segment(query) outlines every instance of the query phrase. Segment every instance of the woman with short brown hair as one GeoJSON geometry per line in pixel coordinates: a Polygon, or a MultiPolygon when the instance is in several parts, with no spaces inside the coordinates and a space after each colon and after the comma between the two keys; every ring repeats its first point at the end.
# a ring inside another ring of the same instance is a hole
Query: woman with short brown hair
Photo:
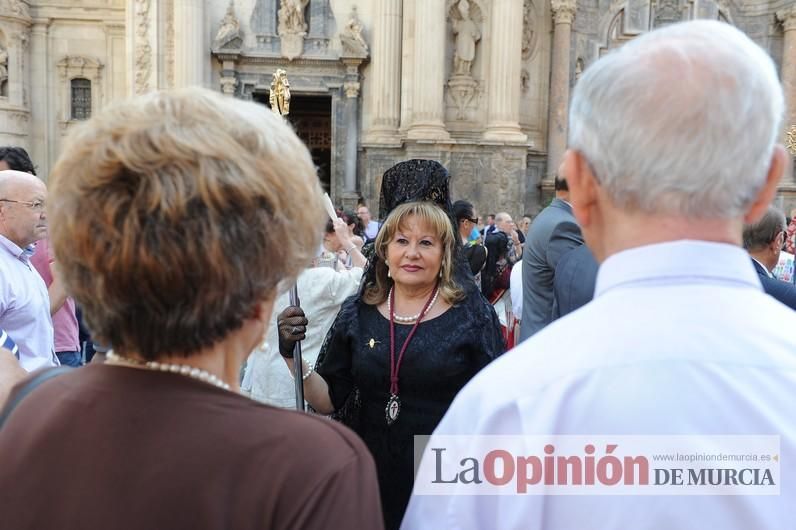
{"type": "Polygon", "coordinates": [[[379,528],[381,520],[372,460],[358,438],[331,422],[258,404],[237,393],[241,364],[264,337],[278,288],[291,282],[316,251],[323,206],[310,153],[287,125],[265,108],[198,88],[170,93],[153,93],[106,110],[73,132],[51,176],[50,220],[52,243],[67,290],[80,304],[97,340],[114,345],[105,365],[94,364],[46,382],[22,401],[1,431],[0,512],[7,528],[222,529],[302,528],[379,528]]]}

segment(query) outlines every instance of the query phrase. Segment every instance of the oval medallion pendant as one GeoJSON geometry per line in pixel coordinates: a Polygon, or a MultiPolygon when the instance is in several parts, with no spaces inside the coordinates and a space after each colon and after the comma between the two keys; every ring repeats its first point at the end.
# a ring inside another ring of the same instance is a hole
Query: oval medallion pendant
{"type": "Polygon", "coordinates": [[[386,421],[388,425],[392,425],[397,419],[400,411],[400,400],[398,396],[392,393],[385,409],[386,417],[386,421]]]}

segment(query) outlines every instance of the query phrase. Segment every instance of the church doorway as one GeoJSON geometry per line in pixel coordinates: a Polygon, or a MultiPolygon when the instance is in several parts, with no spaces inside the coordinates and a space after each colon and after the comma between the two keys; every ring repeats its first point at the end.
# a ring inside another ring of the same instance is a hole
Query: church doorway
{"type": "MultiPolygon", "coordinates": [[[[332,96],[320,95],[303,95],[291,93],[290,112],[287,117],[298,135],[309,149],[316,167],[318,176],[323,189],[331,195],[332,123],[332,96]]],[[[266,91],[253,93],[253,100],[268,105],[269,95],[266,91]]]]}

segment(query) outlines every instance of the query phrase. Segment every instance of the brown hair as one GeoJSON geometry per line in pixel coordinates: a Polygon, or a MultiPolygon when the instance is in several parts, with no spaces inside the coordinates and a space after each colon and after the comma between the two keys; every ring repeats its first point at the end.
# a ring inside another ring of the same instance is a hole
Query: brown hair
{"type": "Polygon", "coordinates": [[[383,303],[387,298],[392,281],[387,275],[388,268],[385,262],[387,258],[387,248],[397,231],[404,226],[407,219],[413,216],[431,228],[437,238],[442,242],[443,250],[441,265],[440,294],[446,302],[453,304],[464,298],[464,292],[455,282],[453,277],[454,269],[454,255],[457,235],[453,232],[453,226],[449,217],[442,209],[430,202],[409,202],[395,208],[386,219],[378,233],[375,243],[375,250],[377,257],[374,264],[375,268],[375,282],[366,286],[363,293],[363,301],[368,304],[375,305],[383,303]]]}
{"type": "Polygon", "coordinates": [[[73,131],[51,176],[50,230],[54,252],[68,292],[83,306],[86,320],[99,342],[108,342],[119,352],[134,352],[147,360],[174,354],[188,355],[219,341],[252,317],[258,304],[275,296],[280,282],[291,282],[312,258],[320,238],[315,229],[295,230],[295,226],[318,227],[323,215],[320,190],[310,154],[287,124],[262,106],[230,98],[208,90],[195,88],[173,92],[152,93],[108,109],[73,131]]]}

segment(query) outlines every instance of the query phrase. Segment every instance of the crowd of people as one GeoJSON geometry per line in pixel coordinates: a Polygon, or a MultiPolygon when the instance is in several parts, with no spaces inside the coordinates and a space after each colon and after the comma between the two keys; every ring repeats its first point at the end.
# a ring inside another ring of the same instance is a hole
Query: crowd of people
{"type": "Polygon", "coordinates": [[[195,529],[326,528],[786,528],[796,493],[788,466],[778,496],[618,496],[476,495],[458,483],[447,495],[424,495],[415,484],[417,467],[434,466],[415,438],[453,435],[466,451],[474,435],[605,434],[662,435],[778,435],[783,465],[796,457],[796,424],[788,411],[796,377],[795,210],[787,216],[771,204],[789,158],[778,143],[784,100],[771,58],[739,31],[716,21],[674,24],[639,37],[591,65],[577,82],[571,106],[569,148],[555,178],[555,198],[537,214],[498,212],[480,216],[472,198],[451,196],[452,174],[438,160],[403,160],[383,173],[378,206],[327,213],[310,154],[287,123],[264,107],[199,88],[150,93],[106,109],[72,131],[46,186],[23,148],[0,147],[0,405],[0,513],[7,528],[186,528],[195,529]],[[84,344],[104,345],[92,363],[84,344]]]}

